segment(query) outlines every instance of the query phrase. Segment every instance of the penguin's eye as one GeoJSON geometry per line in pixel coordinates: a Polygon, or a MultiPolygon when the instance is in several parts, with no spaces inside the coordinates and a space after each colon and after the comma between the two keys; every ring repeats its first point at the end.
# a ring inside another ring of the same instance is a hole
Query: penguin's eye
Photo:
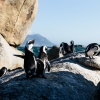
{"type": "Polygon", "coordinates": [[[31,44],[31,42],[27,43],[30,44],[31,44]]]}
{"type": "Polygon", "coordinates": [[[34,42],[36,41],[32,40],[27,43],[29,44],[34,44],[34,42]]]}
{"type": "Polygon", "coordinates": [[[33,41],[31,41],[27,44],[33,44],[33,41]]]}

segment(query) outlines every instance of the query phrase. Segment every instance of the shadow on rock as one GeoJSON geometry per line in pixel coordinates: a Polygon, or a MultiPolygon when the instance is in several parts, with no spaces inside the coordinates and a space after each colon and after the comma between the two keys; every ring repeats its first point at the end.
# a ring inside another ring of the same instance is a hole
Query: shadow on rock
{"type": "Polygon", "coordinates": [[[93,92],[92,100],[100,100],[100,82],[99,82],[94,93],[93,92]]]}
{"type": "Polygon", "coordinates": [[[89,81],[83,77],[83,76],[79,74],[75,74],[71,72],[66,71],[62,71],[56,72],[46,73],[47,79],[39,78],[33,78],[27,79],[25,78],[25,74],[23,70],[18,71],[18,73],[12,72],[10,76],[8,75],[0,79],[3,80],[2,84],[0,84],[0,100],[15,100],[16,97],[16,100],[90,100],[91,95],[92,95],[95,90],[95,84],[94,86],[93,82],[89,81]],[[8,77],[9,81],[6,81],[8,77]],[[20,74],[22,75],[19,75],[20,74]],[[12,77],[14,78],[11,78],[12,77]]]}

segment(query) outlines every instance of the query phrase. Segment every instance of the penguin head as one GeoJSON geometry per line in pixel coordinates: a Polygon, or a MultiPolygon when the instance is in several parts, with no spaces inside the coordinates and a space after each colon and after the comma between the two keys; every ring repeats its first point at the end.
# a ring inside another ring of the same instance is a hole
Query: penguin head
{"type": "Polygon", "coordinates": [[[47,46],[43,46],[43,52],[47,54],[47,50],[48,50],[47,46]]]}
{"type": "Polygon", "coordinates": [[[63,41],[60,45],[60,50],[64,49],[64,43],[63,41]]]}
{"type": "Polygon", "coordinates": [[[47,46],[44,46],[40,47],[40,52],[43,53],[47,54],[47,50],[48,50],[47,46]]]}
{"type": "Polygon", "coordinates": [[[64,42],[63,42],[60,44],[59,53],[64,54],[64,42]]]}
{"type": "Polygon", "coordinates": [[[34,44],[35,40],[28,40],[26,44],[26,48],[30,51],[31,51],[34,44]]]}
{"type": "Polygon", "coordinates": [[[60,44],[60,48],[59,53],[62,53],[64,56],[69,50],[69,45],[67,43],[63,42],[60,44]]]}
{"type": "Polygon", "coordinates": [[[71,45],[74,45],[74,41],[72,39],[70,42],[71,45]]]}
{"type": "Polygon", "coordinates": [[[38,57],[38,58],[42,59],[42,60],[47,58],[47,52],[48,48],[46,46],[42,46],[40,47],[40,51],[38,57]]]}

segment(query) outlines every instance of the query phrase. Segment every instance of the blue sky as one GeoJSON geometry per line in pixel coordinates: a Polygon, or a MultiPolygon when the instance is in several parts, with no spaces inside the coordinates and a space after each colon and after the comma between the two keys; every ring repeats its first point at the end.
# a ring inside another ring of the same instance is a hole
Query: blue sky
{"type": "Polygon", "coordinates": [[[34,20],[32,25],[29,31],[29,33],[38,33],[43,36],[50,40],[52,42],[59,45],[62,42],[66,42],[69,44],[71,40],[74,40],[75,44],[81,44],[86,46],[87,45],[90,43],[91,43],[95,42],[100,44],[100,0],[38,0],[38,11],[35,20],[34,20]]]}

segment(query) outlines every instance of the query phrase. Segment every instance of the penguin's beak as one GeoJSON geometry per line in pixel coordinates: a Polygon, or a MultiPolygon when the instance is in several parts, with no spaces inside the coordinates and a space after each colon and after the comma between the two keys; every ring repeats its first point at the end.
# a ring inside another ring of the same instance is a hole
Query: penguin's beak
{"type": "Polygon", "coordinates": [[[32,40],[33,45],[35,41],[36,40],[32,40]]]}
{"type": "Polygon", "coordinates": [[[49,48],[45,48],[46,52],[48,49],[49,48]]]}

